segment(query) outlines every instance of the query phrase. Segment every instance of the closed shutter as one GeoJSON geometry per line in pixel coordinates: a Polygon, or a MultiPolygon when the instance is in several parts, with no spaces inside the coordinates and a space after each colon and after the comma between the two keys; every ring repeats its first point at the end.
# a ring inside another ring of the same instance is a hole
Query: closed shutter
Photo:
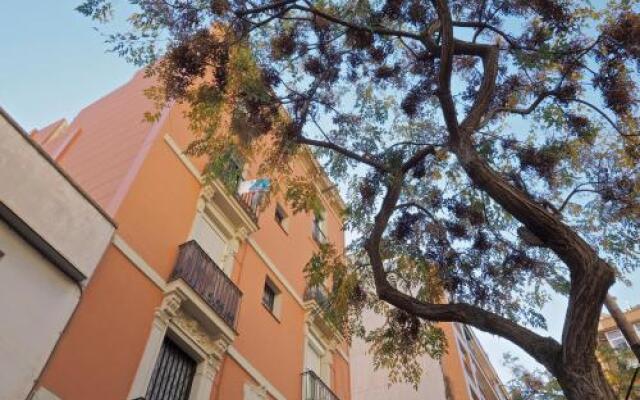
{"type": "Polygon", "coordinates": [[[226,264],[223,261],[223,257],[227,246],[227,242],[202,216],[198,214],[195,219],[192,236],[197,241],[200,246],[215,263],[228,275],[230,274],[230,264],[228,259],[226,264]]]}
{"type": "Polygon", "coordinates": [[[187,354],[168,338],[165,338],[153,372],[146,396],[146,400],[187,400],[189,395],[196,367],[195,361],[187,354]]]}

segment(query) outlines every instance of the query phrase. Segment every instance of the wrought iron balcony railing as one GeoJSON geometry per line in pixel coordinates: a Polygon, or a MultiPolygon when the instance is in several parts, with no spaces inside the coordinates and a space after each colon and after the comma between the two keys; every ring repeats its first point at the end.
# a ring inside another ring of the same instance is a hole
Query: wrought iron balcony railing
{"type": "Polygon", "coordinates": [[[305,290],[303,297],[303,301],[309,301],[314,300],[322,309],[328,305],[328,300],[329,298],[325,288],[319,284],[315,286],[308,286],[305,290]]]}
{"type": "Polygon", "coordinates": [[[242,293],[239,289],[195,241],[193,240],[180,245],[178,259],[172,275],[172,279],[183,279],[213,310],[219,316],[232,328],[235,328],[242,293]]]}
{"type": "Polygon", "coordinates": [[[320,377],[311,370],[307,370],[302,375],[303,383],[303,400],[340,400],[339,398],[320,377]]]}

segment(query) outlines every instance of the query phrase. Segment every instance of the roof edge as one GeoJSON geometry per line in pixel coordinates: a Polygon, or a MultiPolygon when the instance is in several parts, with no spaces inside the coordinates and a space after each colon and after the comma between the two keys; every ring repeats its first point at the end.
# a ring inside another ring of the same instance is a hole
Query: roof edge
{"type": "Polygon", "coordinates": [[[104,218],[115,228],[117,224],[113,218],[90,196],[58,165],[44,149],[36,143],[18,122],[13,119],[9,113],[0,105],[0,113],[21,135],[39,154],[63,176],[104,218]]]}

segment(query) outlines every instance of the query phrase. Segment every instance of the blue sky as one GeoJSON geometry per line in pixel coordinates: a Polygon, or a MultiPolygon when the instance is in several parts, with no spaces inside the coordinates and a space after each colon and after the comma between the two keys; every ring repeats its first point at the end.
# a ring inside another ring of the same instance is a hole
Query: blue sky
{"type": "Polygon", "coordinates": [[[125,82],[132,76],[135,68],[113,54],[106,53],[101,35],[92,28],[95,24],[74,10],[80,0],[3,0],[0,15],[0,104],[27,130],[45,125],[62,117],[72,118],[82,108],[125,82]]]}
{"type": "MultiPolygon", "coordinates": [[[[130,79],[136,68],[115,55],[105,52],[106,47],[100,34],[92,28],[96,24],[73,10],[81,0],[3,0],[0,15],[0,72],[0,105],[6,110],[27,130],[43,126],[62,117],[71,119],[84,107],[130,79]]],[[[533,362],[520,350],[505,340],[481,333],[479,335],[495,365],[503,377],[508,377],[507,371],[502,367],[502,354],[506,351],[512,352],[528,364],[533,362]]],[[[560,337],[565,306],[563,298],[555,298],[545,307],[544,314],[548,319],[550,335],[560,337]]],[[[624,308],[640,303],[640,291],[635,287],[626,287],[619,283],[610,292],[619,298],[620,305],[624,308]]],[[[630,277],[637,287],[640,283],[640,270],[630,277]]],[[[116,0],[116,6],[123,3],[116,0]]]]}

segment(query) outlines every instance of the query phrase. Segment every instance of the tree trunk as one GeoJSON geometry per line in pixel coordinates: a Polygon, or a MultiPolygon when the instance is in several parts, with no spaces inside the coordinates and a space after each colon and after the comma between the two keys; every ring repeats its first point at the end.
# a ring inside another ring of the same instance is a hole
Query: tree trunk
{"type": "Polygon", "coordinates": [[[611,386],[605,377],[601,367],[597,360],[594,359],[589,365],[578,365],[569,367],[565,366],[556,377],[564,393],[568,400],[617,400],[618,398],[611,386]]]}

